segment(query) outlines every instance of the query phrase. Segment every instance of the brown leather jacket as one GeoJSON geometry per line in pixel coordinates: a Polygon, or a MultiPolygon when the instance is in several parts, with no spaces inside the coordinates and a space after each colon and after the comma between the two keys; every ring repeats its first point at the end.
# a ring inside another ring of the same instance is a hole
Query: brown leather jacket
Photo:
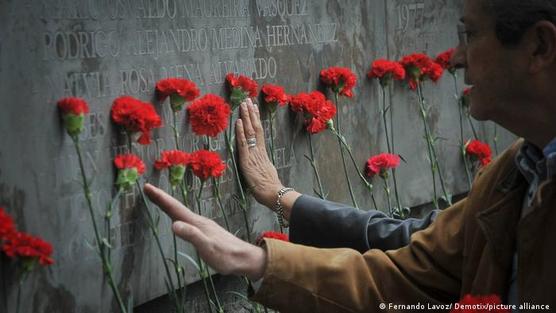
{"type": "Polygon", "coordinates": [[[481,295],[496,294],[504,298],[508,291],[513,254],[518,251],[518,286],[520,303],[528,303],[538,305],[549,305],[549,309],[556,309],[556,181],[554,177],[541,184],[536,196],[532,213],[520,219],[520,215],[527,184],[515,165],[514,156],[522,144],[522,139],[479,173],[467,198],[440,213],[436,221],[428,228],[413,235],[409,246],[396,250],[388,251],[370,250],[363,255],[352,249],[319,249],[273,240],[265,240],[268,253],[267,267],[262,285],[253,299],[282,312],[351,312],[416,311],[420,308],[442,311],[437,305],[455,303],[466,294],[481,295]],[[414,305],[413,309],[395,305],[414,305]],[[385,309],[381,309],[380,303],[386,305],[385,309]]]}

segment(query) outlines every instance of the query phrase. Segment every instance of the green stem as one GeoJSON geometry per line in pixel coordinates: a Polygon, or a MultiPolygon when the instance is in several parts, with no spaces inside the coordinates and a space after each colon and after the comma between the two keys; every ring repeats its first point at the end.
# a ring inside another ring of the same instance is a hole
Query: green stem
{"type": "Polygon", "coordinates": [[[388,208],[390,213],[390,217],[394,217],[394,212],[391,203],[391,199],[390,190],[388,182],[388,177],[386,176],[387,177],[382,177],[384,182],[384,188],[387,196],[388,208]]]}
{"type": "Polygon", "coordinates": [[[467,161],[465,149],[465,143],[464,134],[463,121],[464,111],[459,95],[459,90],[457,80],[457,73],[452,73],[456,103],[458,107],[459,117],[460,139],[460,149],[464,165],[468,186],[468,190],[470,190],[472,184],[467,161]]]}
{"type": "Polygon", "coordinates": [[[241,181],[234,153],[233,148],[231,144],[230,138],[227,134],[223,134],[225,135],[225,141],[227,149],[232,161],[234,177],[240,193],[240,208],[242,212],[246,229],[246,233],[248,242],[251,242],[250,231],[249,223],[247,213],[247,202],[244,190],[241,181]]]}
{"type": "Polygon", "coordinates": [[[229,233],[231,230],[228,219],[226,213],[224,209],[224,206],[221,199],[218,179],[213,177],[212,179],[213,183],[213,191],[217,200],[217,203],[219,207],[225,223],[226,229],[229,233]]]}
{"type": "Polygon", "coordinates": [[[359,177],[371,194],[371,196],[373,203],[375,209],[378,210],[378,206],[377,206],[373,191],[373,185],[370,183],[368,181],[364,176],[360,170],[354,157],[350,147],[345,141],[345,140],[341,134],[337,132],[337,130],[333,128],[330,128],[331,132],[338,138],[340,142],[348,153],[348,155],[349,155],[353,165],[359,177]]]}
{"type": "Polygon", "coordinates": [[[479,140],[479,138],[476,130],[471,117],[469,113],[466,114],[466,115],[468,122],[469,125],[472,131],[473,135],[473,137],[477,140],[479,140]]]}
{"type": "MultiPolygon", "coordinates": [[[[205,294],[209,307],[212,313],[212,308],[209,287],[207,280],[212,284],[213,284],[212,279],[208,270],[208,269],[200,257],[198,250],[196,254],[197,256],[197,260],[199,265],[200,273],[203,282],[205,294]]],[[[200,184],[199,191],[196,197],[197,207],[197,214],[202,216],[201,209],[201,198],[204,185],[204,181],[202,179],[200,184]]],[[[216,293],[214,293],[215,300],[217,305],[217,310],[220,311],[221,309],[220,303],[218,297],[216,293]]]]}
{"type": "Polygon", "coordinates": [[[108,261],[105,250],[110,248],[105,246],[101,239],[95,217],[91,198],[91,193],[86,174],[78,137],[73,135],[72,138],[78,157],[79,165],[81,173],[83,188],[93,227],[95,238],[99,248],[99,256],[100,256],[104,272],[108,278],[109,284],[117,301],[119,306],[122,313],[127,313],[126,305],[125,305],[117,288],[114,281],[110,265],[108,261]]]}
{"type": "Polygon", "coordinates": [[[317,167],[315,158],[313,145],[312,140],[312,135],[308,132],[307,131],[307,136],[309,144],[310,150],[310,160],[309,160],[315,174],[315,175],[319,189],[319,196],[321,199],[325,199],[325,193],[321,180],[318,169],[317,167]]]}
{"type": "Polygon", "coordinates": [[[390,145],[388,128],[386,114],[387,114],[386,107],[386,96],[385,89],[382,85],[381,89],[382,93],[382,104],[381,113],[383,121],[384,130],[386,143],[387,145],[387,150],[390,155],[392,151],[392,150],[390,145]]]}
{"type": "MultiPolygon", "coordinates": [[[[393,114],[393,108],[391,103],[388,109],[390,120],[390,134],[391,142],[389,142],[388,128],[386,120],[386,97],[385,86],[381,85],[383,102],[382,111],[383,120],[387,145],[388,153],[395,154],[394,143],[394,137],[393,114]]],[[[399,196],[395,169],[392,169],[392,177],[393,179],[395,196],[398,208],[401,209],[401,202],[399,196]]]]}
{"type": "MultiPolygon", "coordinates": [[[[342,161],[344,172],[352,202],[355,208],[359,208],[356,201],[353,191],[350,179],[348,174],[345,159],[344,152],[341,141],[339,138],[339,145],[342,161]]],[[[338,92],[334,92],[335,102],[337,107],[336,122],[335,122],[338,133],[342,134],[341,133],[340,118],[340,113],[341,111],[339,105],[339,99],[338,92]]]]}
{"type": "Polygon", "coordinates": [[[431,138],[429,131],[428,126],[426,119],[427,115],[424,106],[424,99],[422,95],[421,87],[421,83],[418,81],[417,86],[419,101],[421,117],[425,133],[425,138],[427,146],[427,149],[430,166],[432,179],[433,191],[433,203],[436,209],[439,209],[438,200],[437,202],[438,197],[436,188],[436,184],[435,163],[433,157],[431,138]]]}
{"type": "Polygon", "coordinates": [[[179,133],[177,125],[177,116],[178,112],[173,112],[173,128],[172,126],[174,136],[175,144],[175,149],[177,150],[181,149],[179,147],[179,133]]]}
{"type": "Polygon", "coordinates": [[[497,126],[498,125],[494,124],[494,137],[493,142],[494,140],[494,146],[496,155],[500,154],[499,153],[498,146],[498,141],[497,126]]]}
{"type": "Polygon", "coordinates": [[[270,147],[270,152],[272,163],[275,167],[276,165],[274,149],[274,141],[273,124],[273,120],[274,116],[271,110],[269,110],[269,125],[270,131],[269,129],[270,135],[269,145],[270,147]]]}
{"type": "Polygon", "coordinates": [[[25,280],[29,272],[25,271],[19,281],[18,284],[17,296],[16,301],[16,313],[19,313],[20,311],[21,293],[22,287],[25,280]]]}

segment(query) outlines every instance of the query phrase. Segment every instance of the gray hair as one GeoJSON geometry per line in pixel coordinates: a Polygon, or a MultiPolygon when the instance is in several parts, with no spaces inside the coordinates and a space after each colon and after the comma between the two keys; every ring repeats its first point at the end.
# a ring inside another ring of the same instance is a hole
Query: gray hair
{"type": "Polygon", "coordinates": [[[494,17],[496,34],[498,39],[505,45],[510,46],[518,44],[526,31],[530,27],[539,21],[546,20],[556,24],[556,0],[485,0],[487,12],[494,17]]]}

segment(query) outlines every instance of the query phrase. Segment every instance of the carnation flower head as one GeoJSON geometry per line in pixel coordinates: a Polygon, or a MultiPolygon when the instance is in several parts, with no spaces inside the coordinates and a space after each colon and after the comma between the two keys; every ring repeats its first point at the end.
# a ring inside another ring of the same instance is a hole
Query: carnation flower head
{"type": "Polygon", "coordinates": [[[259,246],[260,245],[263,243],[265,237],[266,238],[280,240],[282,241],[289,242],[289,238],[288,235],[280,232],[269,231],[265,231],[257,238],[256,242],[259,246]]]}
{"type": "Polygon", "coordinates": [[[218,177],[222,176],[226,168],[226,164],[222,161],[218,153],[206,150],[198,150],[190,154],[189,161],[189,165],[195,176],[201,179],[203,182],[210,177],[218,177]]]}
{"type": "Polygon", "coordinates": [[[84,128],[84,114],[89,113],[89,107],[87,103],[84,99],[75,97],[66,97],[68,98],[63,98],[57,101],[57,105],[60,111],[64,126],[68,134],[73,137],[79,135],[84,128]]]}
{"type": "Polygon", "coordinates": [[[441,77],[443,73],[443,70],[441,66],[434,62],[431,58],[424,54],[420,53],[415,53],[403,57],[400,61],[400,63],[404,68],[406,72],[406,78],[408,81],[409,88],[413,90],[417,89],[418,84],[423,81],[430,78],[433,82],[437,82],[441,77]]]}
{"type": "Polygon", "coordinates": [[[478,313],[485,312],[506,313],[510,313],[510,310],[505,308],[496,308],[496,305],[502,304],[501,298],[497,295],[491,295],[475,296],[467,294],[458,302],[458,306],[450,311],[450,313],[478,313]],[[493,309],[489,310],[480,308],[488,305],[492,305],[493,309]]]}
{"type": "Polygon", "coordinates": [[[404,80],[406,75],[405,69],[403,67],[399,62],[386,60],[384,59],[374,60],[371,66],[371,68],[367,75],[370,78],[374,78],[379,79],[379,81],[382,86],[386,86],[393,80],[404,80]]]}
{"type": "Polygon", "coordinates": [[[382,153],[371,157],[367,160],[365,170],[366,168],[366,176],[371,177],[378,175],[384,178],[388,178],[388,170],[396,168],[400,162],[400,157],[395,154],[386,153],[382,153]]]}
{"type": "Polygon", "coordinates": [[[29,271],[33,269],[34,266],[37,262],[44,266],[50,265],[54,263],[54,261],[51,257],[53,250],[52,245],[42,239],[23,232],[14,232],[5,240],[2,246],[2,251],[9,257],[15,259],[17,258],[23,261],[25,271],[29,271]]]}
{"type": "Polygon", "coordinates": [[[456,70],[455,66],[452,65],[451,60],[452,57],[455,51],[454,47],[449,49],[441,53],[435,58],[435,62],[439,65],[445,70],[449,71],[452,74],[454,74],[456,70]]]}
{"type": "Polygon", "coordinates": [[[485,166],[491,162],[492,154],[490,146],[487,144],[478,140],[471,140],[466,143],[465,148],[466,154],[475,160],[480,162],[481,166],[485,166]]]}
{"type": "Polygon", "coordinates": [[[332,67],[325,69],[321,70],[320,75],[321,81],[332,88],[333,92],[343,95],[350,98],[353,96],[352,88],[356,85],[357,79],[355,75],[350,69],[343,67],[332,67]]]}
{"type": "Polygon", "coordinates": [[[141,134],[137,142],[144,145],[151,143],[151,131],[154,129],[162,126],[161,118],[157,113],[153,105],[129,96],[121,96],[113,101],[113,104],[111,110],[111,116],[114,123],[123,127],[124,127],[129,134],[140,132],[141,134]]]}
{"type": "Polygon", "coordinates": [[[5,212],[4,208],[0,207],[0,243],[6,238],[8,237],[15,232],[16,232],[15,224],[11,216],[5,212]]]}
{"type": "Polygon", "coordinates": [[[121,190],[129,190],[136,183],[139,178],[145,171],[145,166],[143,162],[139,157],[134,154],[122,154],[116,156],[114,160],[114,166],[118,169],[118,173],[115,185],[121,190]]]}
{"type": "Polygon", "coordinates": [[[176,112],[182,109],[183,105],[186,101],[193,101],[199,96],[200,92],[196,84],[189,80],[181,78],[169,78],[160,80],[156,84],[156,89],[157,95],[159,100],[164,101],[168,97],[170,97],[170,103],[173,111],[176,112]]]}
{"type": "Polygon", "coordinates": [[[329,122],[334,116],[336,113],[336,108],[330,100],[326,99],[325,95],[318,91],[313,91],[310,93],[302,93],[292,96],[290,100],[290,106],[294,112],[303,112],[305,117],[305,123],[307,131],[312,134],[318,133],[328,128],[329,122]]]}
{"type": "Polygon", "coordinates": [[[473,87],[469,87],[464,89],[461,96],[460,97],[460,101],[461,105],[465,108],[468,108],[470,104],[470,97],[473,87]]]}
{"type": "Polygon", "coordinates": [[[264,96],[264,100],[269,106],[272,111],[276,110],[276,106],[283,106],[287,104],[289,100],[288,96],[285,92],[284,88],[281,86],[270,84],[264,84],[261,90],[264,96]]]}
{"type": "Polygon", "coordinates": [[[201,136],[204,135],[215,137],[221,132],[226,129],[231,111],[230,106],[225,102],[223,98],[213,94],[208,94],[196,100],[187,107],[188,119],[194,133],[201,136]]]}
{"type": "Polygon", "coordinates": [[[232,111],[236,108],[248,97],[256,97],[258,93],[257,91],[258,85],[254,80],[246,76],[242,75],[236,75],[232,73],[228,73],[225,77],[231,92],[230,96],[230,100],[232,107],[232,111]]]}
{"type": "Polygon", "coordinates": [[[185,173],[185,169],[189,162],[189,154],[185,152],[177,150],[168,150],[162,152],[160,159],[156,160],[154,166],[157,170],[161,170],[167,168],[169,169],[169,178],[171,186],[177,186],[183,179],[185,173]]]}

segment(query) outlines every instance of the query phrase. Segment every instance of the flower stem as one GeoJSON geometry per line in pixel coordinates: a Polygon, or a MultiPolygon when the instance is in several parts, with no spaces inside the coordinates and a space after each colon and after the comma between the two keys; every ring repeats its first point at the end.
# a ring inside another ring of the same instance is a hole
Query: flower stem
{"type": "MultiPolygon", "coordinates": [[[[345,160],[344,151],[342,145],[341,139],[339,137],[339,145],[342,162],[345,176],[352,202],[355,208],[359,208],[354,195],[350,179],[348,174],[345,160]]],[[[336,127],[339,134],[341,134],[340,117],[340,113],[341,111],[339,105],[339,99],[338,92],[334,92],[335,102],[337,107],[336,122],[336,127]]]]}
{"type": "MultiPolygon", "coordinates": [[[[388,153],[395,154],[394,141],[394,136],[393,115],[393,107],[391,103],[388,109],[390,120],[390,136],[391,142],[389,142],[389,137],[388,128],[386,120],[386,94],[384,85],[380,84],[381,86],[383,103],[382,110],[383,121],[385,130],[385,134],[387,145],[388,153]]],[[[392,177],[394,185],[394,189],[397,206],[401,211],[401,202],[399,196],[396,175],[396,169],[392,169],[392,177]]]]}
{"type": "Polygon", "coordinates": [[[227,149],[232,161],[234,176],[237,185],[239,190],[240,196],[239,205],[240,203],[240,208],[242,212],[246,229],[246,234],[248,242],[251,242],[250,231],[249,223],[247,213],[247,202],[243,186],[240,178],[236,159],[234,153],[233,148],[231,144],[230,137],[225,132],[225,141],[227,149]]]}
{"type": "Polygon", "coordinates": [[[453,72],[452,77],[453,77],[455,97],[457,103],[459,115],[460,139],[460,149],[464,165],[468,186],[468,190],[470,190],[472,183],[465,151],[465,144],[463,124],[463,117],[464,113],[463,110],[463,106],[459,97],[459,92],[457,78],[457,74],[453,72]]]}
{"type": "Polygon", "coordinates": [[[496,155],[500,154],[499,153],[498,146],[498,141],[497,126],[498,125],[494,124],[494,137],[493,139],[494,147],[496,155]]]}
{"type": "Polygon", "coordinates": [[[19,281],[18,284],[17,296],[16,301],[16,313],[19,313],[20,311],[21,297],[21,292],[24,281],[25,281],[28,274],[28,273],[29,272],[25,271],[19,281]]]}
{"type": "Polygon", "coordinates": [[[331,132],[338,138],[340,142],[344,147],[351,159],[354,167],[358,175],[371,194],[371,198],[373,202],[374,208],[378,210],[378,209],[375,198],[373,192],[373,185],[367,181],[367,180],[359,169],[357,165],[357,163],[354,158],[350,147],[345,141],[345,140],[341,134],[337,132],[334,128],[330,128],[331,132]]]}
{"type": "Polygon", "coordinates": [[[178,112],[173,112],[173,128],[172,126],[174,136],[175,144],[175,149],[177,150],[181,149],[179,147],[179,133],[177,125],[177,116],[178,112]]]}
{"type": "Polygon", "coordinates": [[[274,142],[273,123],[274,115],[270,109],[269,111],[269,127],[270,137],[269,144],[270,152],[272,163],[275,167],[276,165],[274,149],[274,142]]]}
{"type": "Polygon", "coordinates": [[[72,136],[72,137],[78,158],[81,174],[84,192],[92,223],[95,237],[99,250],[99,255],[101,259],[103,270],[108,279],[109,284],[118,303],[121,313],[127,313],[126,305],[124,303],[115,283],[107,255],[105,250],[110,248],[106,246],[101,239],[97,224],[94,215],[94,211],[91,198],[91,193],[87,178],[85,171],[83,159],[79,142],[78,136],[72,136]]]}
{"type": "MultiPolygon", "coordinates": [[[[384,189],[387,196],[388,208],[390,213],[390,217],[394,217],[394,211],[391,204],[391,197],[390,190],[388,182],[388,177],[386,176],[387,177],[382,177],[384,182],[384,189]]],[[[400,209],[401,211],[401,208],[400,209]]]]}
{"type": "Polygon", "coordinates": [[[225,223],[226,229],[229,233],[231,230],[228,219],[226,213],[224,209],[224,206],[221,199],[219,184],[218,179],[213,177],[212,179],[213,181],[213,193],[214,193],[217,200],[217,203],[219,207],[225,223]]]}
{"type": "Polygon", "coordinates": [[[316,163],[315,157],[314,154],[314,150],[312,140],[312,135],[308,132],[307,131],[307,136],[309,144],[310,150],[310,156],[309,161],[312,167],[316,177],[319,189],[318,196],[322,199],[326,199],[325,194],[325,193],[321,180],[316,163]]]}
{"type": "MultiPolygon", "coordinates": [[[[210,310],[212,311],[211,299],[210,295],[209,286],[207,281],[208,280],[212,286],[217,308],[218,313],[219,312],[223,311],[219,301],[217,293],[214,289],[214,285],[208,269],[206,265],[200,257],[199,253],[197,251],[197,261],[199,265],[200,271],[200,275],[202,279],[204,287],[205,293],[210,310]]],[[[202,216],[201,209],[201,198],[204,185],[204,181],[202,179],[200,184],[199,191],[196,198],[197,206],[197,214],[202,216]]]]}

